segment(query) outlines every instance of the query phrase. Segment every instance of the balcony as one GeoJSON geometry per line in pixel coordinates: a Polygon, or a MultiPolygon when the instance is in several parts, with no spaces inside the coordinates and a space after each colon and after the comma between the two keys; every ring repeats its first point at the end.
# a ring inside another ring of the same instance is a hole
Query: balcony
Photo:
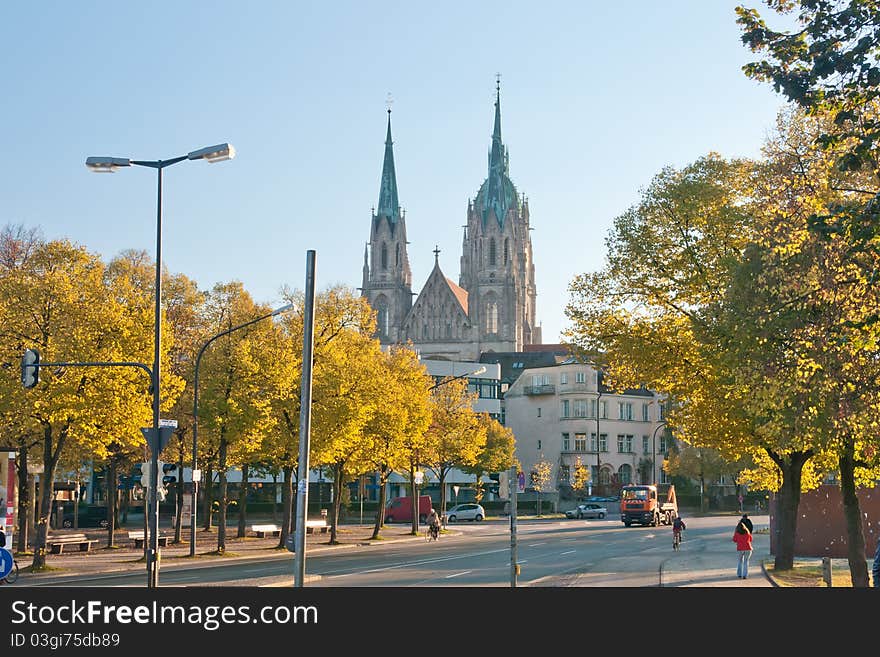
{"type": "Polygon", "coordinates": [[[555,394],[555,385],[551,384],[544,384],[546,385],[530,386],[524,386],[523,389],[524,394],[529,396],[540,395],[546,395],[555,394]]]}

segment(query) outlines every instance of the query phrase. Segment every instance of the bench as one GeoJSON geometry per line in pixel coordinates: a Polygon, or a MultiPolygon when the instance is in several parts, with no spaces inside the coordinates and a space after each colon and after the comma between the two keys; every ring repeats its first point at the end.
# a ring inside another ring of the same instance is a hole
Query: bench
{"type": "Polygon", "coordinates": [[[313,534],[316,530],[322,533],[328,533],[329,527],[327,524],[326,519],[318,519],[314,520],[305,520],[306,534],[313,534]]]}
{"type": "Polygon", "coordinates": [[[53,536],[47,539],[46,546],[49,550],[51,554],[62,554],[65,546],[72,545],[77,545],[80,552],[86,552],[90,550],[92,544],[98,542],[96,539],[88,539],[84,533],[77,533],[72,534],[53,536]]]}
{"type": "MultiPolygon", "coordinates": [[[[134,548],[144,548],[145,532],[141,530],[139,531],[128,531],[128,539],[134,542],[134,548]]],[[[166,547],[168,542],[168,537],[160,534],[158,537],[158,546],[162,547],[166,547]]]]}
{"type": "Polygon", "coordinates": [[[280,536],[281,532],[280,526],[276,524],[263,524],[259,525],[253,525],[249,528],[260,538],[264,538],[267,536],[280,536]]]}

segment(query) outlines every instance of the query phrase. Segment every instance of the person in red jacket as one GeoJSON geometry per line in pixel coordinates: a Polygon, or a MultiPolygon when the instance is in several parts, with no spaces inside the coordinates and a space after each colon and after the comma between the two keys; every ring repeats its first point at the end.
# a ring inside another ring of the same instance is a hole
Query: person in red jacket
{"type": "Polygon", "coordinates": [[[736,543],[738,556],[737,575],[739,578],[744,579],[748,577],[748,569],[750,557],[752,553],[752,533],[743,521],[740,520],[733,535],[732,541],[736,543]]]}

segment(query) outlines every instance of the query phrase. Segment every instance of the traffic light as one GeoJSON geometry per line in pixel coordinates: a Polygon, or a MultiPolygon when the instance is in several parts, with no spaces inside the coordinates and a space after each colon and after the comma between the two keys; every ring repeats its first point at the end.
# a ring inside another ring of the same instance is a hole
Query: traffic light
{"type": "Polygon", "coordinates": [[[500,473],[490,473],[489,476],[490,482],[488,482],[487,487],[488,492],[498,495],[500,491],[500,473]]]}
{"type": "Polygon", "coordinates": [[[177,473],[178,467],[176,463],[165,463],[162,467],[163,475],[162,480],[162,484],[165,485],[172,484],[177,482],[177,473]]]}
{"type": "Polygon", "coordinates": [[[34,388],[39,382],[39,370],[40,356],[38,351],[34,349],[27,349],[24,353],[21,362],[21,379],[24,388],[34,388]]]}
{"type": "Polygon", "coordinates": [[[150,484],[150,468],[151,464],[149,461],[140,464],[141,476],[140,482],[142,486],[146,489],[148,489],[150,484]]]}

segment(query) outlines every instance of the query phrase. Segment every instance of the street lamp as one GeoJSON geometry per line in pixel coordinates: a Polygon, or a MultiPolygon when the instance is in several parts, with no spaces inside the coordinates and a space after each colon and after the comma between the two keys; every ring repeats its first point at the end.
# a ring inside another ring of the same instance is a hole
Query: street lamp
{"type": "Polygon", "coordinates": [[[146,563],[149,589],[158,587],[158,503],[157,499],[158,469],[158,456],[162,447],[160,437],[160,364],[161,342],[161,245],[162,223],[162,183],[163,169],[186,160],[198,160],[203,159],[209,162],[216,162],[234,158],[235,150],[229,143],[224,143],[199,149],[187,154],[166,160],[146,161],[115,157],[97,156],[87,157],[85,164],[90,171],[98,173],[112,173],[123,167],[140,166],[156,169],[158,174],[157,191],[157,210],[154,332],[154,359],[151,375],[152,409],[153,421],[150,436],[152,436],[149,505],[149,532],[150,546],[147,552],[146,563]]]}
{"type": "Polygon", "coordinates": [[[217,339],[258,322],[286,312],[294,308],[294,304],[288,304],[271,312],[221,332],[208,339],[201,347],[197,355],[194,373],[193,435],[192,458],[192,473],[191,512],[190,517],[191,527],[190,556],[195,557],[196,539],[196,529],[198,486],[201,477],[200,472],[197,468],[198,446],[197,442],[198,422],[198,398],[199,370],[201,359],[207,347],[217,339]]]}
{"type": "Polygon", "coordinates": [[[658,430],[666,425],[666,421],[662,419],[653,432],[652,465],[653,484],[657,486],[656,458],[657,454],[656,443],[656,435],[658,430]]]}

